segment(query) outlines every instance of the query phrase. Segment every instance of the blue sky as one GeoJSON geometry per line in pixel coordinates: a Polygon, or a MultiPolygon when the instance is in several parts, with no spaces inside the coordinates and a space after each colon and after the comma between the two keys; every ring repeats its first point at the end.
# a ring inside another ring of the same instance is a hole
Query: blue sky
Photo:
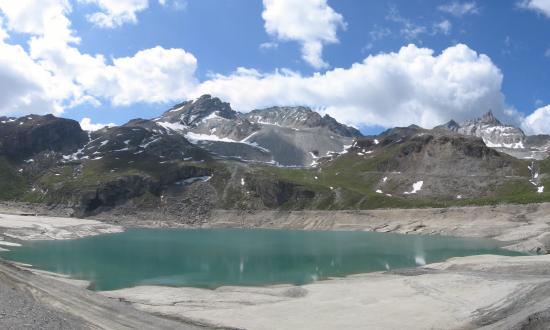
{"type": "Polygon", "coordinates": [[[0,51],[0,65],[9,72],[0,75],[0,85],[9,85],[14,76],[26,77],[28,85],[37,86],[32,93],[22,87],[11,94],[22,96],[0,104],[0,114],[13,114],[51,112],[78,120],[88,116],[94,123],[122,123],[134,117],[154,117],[178,101],[194,97],[203,92],[210,92],[230,101],[238,110],[248,111],[261,106],[302,103],[360,128],[365,132],[375,132],[385,127],[415,123],[427,126],[452,118],[462,120],[491,109],[508,121],[516,123],[531,133],[548,133],[544,127],[549,126],[550,107],[550,0],[427,1],[291,0],[256,0],[124,0],[125,8],[114,10],[116,1],[102,0],[51,0],[39,2],[30,9],[44,16],[44,26],[30,26],[18,11],[28,10],[6,0],[0,0],[0,16],[5,37],[3,48],[21,46],[30,60],[37,64],[36,72],[17,71],[17,56],[9,57],[0,51]],[[140,65],[161,66],[163,70],[175,73],[153,78],[149,72],[136,73],[115,63],[118,58],[130,58],[129,65],[139,71],[140,65]],[[55,77],[56,90],[37,94],[36,89],[48,90],[53,84],[38,71],[44,69],[55,77]],[[321,51],[313,51],[313,60],[305,60],[303,46],[316,44],[321,46],[321,51]],[[59,40],[59,47],[46,50],[35,39],[59,40]],[[48,19],[67,18],[65,26],[49,28],[48,19]],[[159,51],[138,62],[136,53],[155,48],[159,51]],[[458,52],[448,59],[437,58],[446,50],[458,52]],[[307,19],[308,13],[328,15],[323,19],[307,19]],[[413,55],[400,51],[409,44],[414,45],[413,55]],[[465,46],[466,67],[454,66],[461,62],[465,46]],[[418,69],[410,69],[417,58],[423,63],[418,69]],[[440,73],[440,67],[451,67],[456,71],[440,73]],[[68,39],[66,31],[80,40],[74,43],[68,39]],[[163,86],[153,95],[147,95],[155,86],[163,86]],[[363,63],[365,68],[355,71],[351,67],[363,63]],[[288,18],[293,11],[301,13],[296,19],[288,18]],[[174,55],[173,64],[167,64],[166,56],[174,55]],[[467,74],[456,81],[454,77],[464,70],[467,74]],[[331,73],[346,70],[345,78],[331,73]],[[420,54],[422,49],[432,50],[432,55],[420,54]],[[312,90],[307,84],[326,86],[312,90]],[[87,57],[102,55],[102,60],[93,60],[87,57]],[[364,59],[371,56],[373,63],[365,64],[364,59]],[[236,72],[239,68],[246,68],[246,74],[236,72]],[[398,60],[387,54],[400,54],[398,60]],[[131,91],[122,85],[132,83],[131,91]],[[402,87],[400,77],[408,82],[402,87]],[[441,87],[436,95],[432,90],[441,87]]]}

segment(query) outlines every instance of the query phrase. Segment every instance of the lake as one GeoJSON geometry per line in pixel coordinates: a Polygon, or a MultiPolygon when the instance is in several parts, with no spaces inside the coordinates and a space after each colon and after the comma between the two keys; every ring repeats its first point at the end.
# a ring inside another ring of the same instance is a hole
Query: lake
{"type": "Polygon", "coordinates": [[[416,266],[445,260],[451,257],[486,254],[511,255],[523,255],[500,248],[501,243],[492,240],[420,235],[407,235],[365,232],[334,232],[312,231],[218,229],[131,229],[124,232],[63,241],[31,241],[11,251],[0,253],[6,259],[33,265],[35,268],[69,275],[75,278],[91,280],[93,290],[111,290],[141,285],[187,286],[213,288],[225,285],[255,286],[280,283],[304,284],[320,279],[338,276],[416,266]]]}

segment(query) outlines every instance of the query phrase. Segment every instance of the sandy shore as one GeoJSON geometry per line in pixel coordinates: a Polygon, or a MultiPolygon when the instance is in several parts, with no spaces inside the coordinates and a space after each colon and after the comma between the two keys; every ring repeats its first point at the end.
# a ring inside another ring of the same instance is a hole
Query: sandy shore
{"type": "MultiPolygon", "coordinates": [[[[109,297],[125,299],[141,310],[169,316],[185,317],[216,325],[250,329],[470,329],[485,327],[489,329],[518,329],[534,315],[549,314],[544,318],[539,317],[540,325],[547,326],[550,321],[550,279],[548,275],[550,267],[550,256],[519,257],[475,256],[454,259],[420,268],[383,273],[372,273],[322,281],[298,287],[293,286],[255,287],[224,287],[214,290],[146,286],[102,293],[109,297]]],[[[529,329],[548,329],[531,322],[529,329]]]]}
{"type": "MultiPolygon", "coordinates": [[[[83,289],[84,285],[51,273],[35,274],[0,263],[0,282],[5,283],[6,276],[29,292],[42,292],[31,296],[44,307],[56,310],[60,317],[76,315],[87,324],[110,329],[123,328],[117,323],[101,323],[112,316],[112,307],[126,319],[142,310],[153,314],[140,313],[141,318],[127,328],[162,328],[147,322],[159,319],[152,315],[168,317],[160,320],[185,328],[188,323],[179,323],[174,320],[196,322],[216,326],[252,329],[402,329],[405,325],[409,329],[546,329],[550,321],[550,255],[524,257],[477,256],[453,259],[419,268],[380,273],[372,273],[322,281],[303,286],[243,287],[224,287],[214,290],[144,286],[97,294],[83,289]]],[[[265,211],[245,212],[218,210],[200,227],[217,228],[275,228],[317,230],[354,230],[386,232],[434,234],[493,238],[503,241],[510,249],[542,253],[550,251],[550,203],[533,205],[513,205],[440,209],[353,211],[265,211]]],[[[93,220],[0,214],[0,248],[10,248],[20,240],[33,239],[66,239],[119,231],[123,228],[93,220]]],[[[123,226],[156,226],[146,221],[118,220],[123,226]]],[[[162,226],[189,227],[184,223],[166,223],[162,226]]]]}
{"type": "Polygon", "coordinates": [[[71,239],[102,234],[119,232],[123,231],[123,227],[103,223],[99,221],[82,219],[38,216],[27,216],[12,214],[0,214],[0,236],[18,240],[48,240],[71,239]]]}

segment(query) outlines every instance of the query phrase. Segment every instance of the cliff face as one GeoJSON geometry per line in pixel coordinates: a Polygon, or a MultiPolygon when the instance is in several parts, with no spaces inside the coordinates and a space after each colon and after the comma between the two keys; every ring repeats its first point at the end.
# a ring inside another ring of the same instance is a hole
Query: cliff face
{"type": "Polygon", "coordinates": [[[17,118],[0,117],[0,155],[5,155],[12,158],[19,159],[24,159],[38,153],[45,151],[68,152],[75,151],[86,142],[88,138],[86,133],[81,129],[79,123],[73,120],[55,117],[52,115],[41,116],[37,115],[31,115],[23,117],[17,118]]]}

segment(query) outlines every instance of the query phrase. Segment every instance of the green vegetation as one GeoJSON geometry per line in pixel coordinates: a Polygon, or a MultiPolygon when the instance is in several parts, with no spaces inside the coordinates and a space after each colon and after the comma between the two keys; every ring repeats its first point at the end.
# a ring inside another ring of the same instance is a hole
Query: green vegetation
{"type": "Polygon", "coordinates": [[[4,157],[0,157],[0,199],[4,200],[8,200],[18,198],[25,192],[27,184],[23,177],[22,177],[4,157]]]}

